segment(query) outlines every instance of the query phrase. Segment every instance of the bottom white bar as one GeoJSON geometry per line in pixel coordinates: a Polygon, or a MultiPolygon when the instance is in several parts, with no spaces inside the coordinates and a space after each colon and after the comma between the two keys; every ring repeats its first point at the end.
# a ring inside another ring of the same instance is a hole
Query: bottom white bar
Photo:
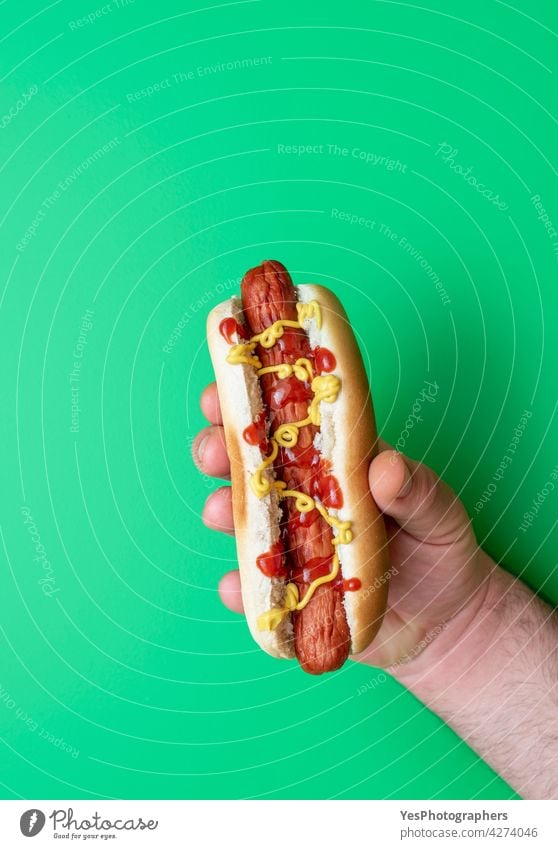
{"type": "Polygon", "coordinates": [[[558,845],[558,802],[385,801],[33,801],[0,801],[0,845],[8,848],[29,844],[29,838],[38,837],[37,845],[144,846],[168,849],[188,847],[241,847],[245,849],[285,849],[286,845],[316,849],[344,849],[350,840],[355,848],[390,849],[394,847],[496,847],[511,846],[555,849],[558,845]]]}

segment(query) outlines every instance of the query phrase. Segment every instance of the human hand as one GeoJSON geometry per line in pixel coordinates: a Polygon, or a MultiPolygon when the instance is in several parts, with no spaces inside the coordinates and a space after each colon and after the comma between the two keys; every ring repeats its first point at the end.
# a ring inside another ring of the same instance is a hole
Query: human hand
{"type": "MultiPolygon", "coordinates": [[[[460,627],[467,627],[482,605],[492,561],[478,546],[464,507],[453,491],[428,467],[389,449],[386,443],[380,443],[382,449],[370,464],[369,477],[371,492],[386,521],[390,561],[390,584],[388,606],[382,626],[371,647],[354,659],[377,666],[390,667],[412,661],[443,629],[444,624],[460,612],[460,627]]],[[[214,476],[228,479],[230,471],[216,386],[213,382],[203,391],[201,398],[202,411],[211,424],[198,434],[192,448],[194,460],[202,472],[214,476]]],[[[201,518],[208,527],[234,535],[231,488],[224,485],[207,498],[201,518]]],[[[229,609],[243,613],[238,569],[224,574],[219,585],[220,598],[229,609]]]]}

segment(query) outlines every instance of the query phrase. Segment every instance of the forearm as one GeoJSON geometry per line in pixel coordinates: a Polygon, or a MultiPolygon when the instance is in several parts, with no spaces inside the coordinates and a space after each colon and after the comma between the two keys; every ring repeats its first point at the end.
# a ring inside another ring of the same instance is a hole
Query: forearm
{"type": "Polygon", "coordinates": [[[497,567],[492,570],[487,587],[472,620],[470,610],[465,609],[455,617],[416,659],[390,669],[395,677],[444,720],[526,799],[558,799],[558,619],[556,614],[517,579],[497,567]]]}

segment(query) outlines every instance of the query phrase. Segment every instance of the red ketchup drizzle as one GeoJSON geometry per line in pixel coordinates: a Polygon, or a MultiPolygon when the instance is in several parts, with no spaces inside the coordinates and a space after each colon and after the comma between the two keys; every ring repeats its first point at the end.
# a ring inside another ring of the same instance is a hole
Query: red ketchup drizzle
{"type": "Polygon", "coordinates": [[[333,353],[327,349],[317,346],[313,352],[316,372],[320,374],[324,372],[332,372],[336,366],[336,359],[333,353]]]}
{"type": "Polygon", "coordinates": [[[331,571],[331,565],[333,557],[333,553],[326,557],[320,557],[312,558],[305,563],[302,572],[302,580],[309,584],[318,578],[329,575],[331,571]]]}
{"type": "Polygon", "coordinates": [[[268,443],[266,435],[266,415],[263,409],[258,415],[252,424],[246,427],[243,432],[243,439],[249,444],[254,446],[258,445],[263,454],[268,454],[268,443]]]}
{"type": "Polygon", "coordinates": [[[285,564],[285,559],[283,543],[279,540],[271,546],[270,550],[258,556],[256,560],[257,566],[266,577],[285,580],[289,574],[285,564]]]}
{"type": "MultiPolygon", "coordinates": [[[[291,448],[280,448],[279,454],[280,466],[294,464],[302,468],[310,469],[312,478],[311,489],[313,496],[317,497],[325,508],[340,509],[343,505],[343,495],[337,478],[330,473],[330,462],[323,459],[313,445],[301,448],[298,444],[291,448]]],[[[321,516],[317,508],[306,512],[298,512],[281,525],[281,539],[272,546],[270,550],[257,558],[257,566],[266,577],[284,579],[292,576],[286,563],[285,548],[289,543],[289,535],[296,531],[297,527],[313,525],[321,516]]],[[[275,343],[282,356],[282,361],[287,362],[303,357],[310,359],[316,374],[334,372],[337,364],[334,354],[327,348],[317,347],[313,350],[308,339],[295,329],[285,328],[283,334],[275,343]]],[[[309,382],[300,381],[294,375],[284,379],[277,379],[271,392],[269,405],[271,412],[282,409],[289,403],[311,401],[313,396],[309,382]]],[[[327,556],[309,559],[303,566],[301,578],[308,585],[318,578],[330,574],[334,552],[327,556]]],[[[266,415],[263,410],[253,423],[244,430],[243,437],[250,445],[259,445],[263,453],[268,453],[269,446],[265,434],[266,415]]],[[[236,332],[239,339],[247,338],[245,329],[232,317],[222,321],[220,327],[221,334],[232,344],[231,336],[236,332]]],[[[362,585],[359,578],[344,579],[339,576],[333,583],[333,588],[340,592],[352,592],[360,590],[362,585]]]]}
{"type": "Polygon", "coordinates": [[[319,519],[320,513],[315,509],[305,512],[298,512],[289,519],[288,524],[288,529],[289,533],[296,532],[296,529],[302,527],[308,527],[314,524],[319,519]]]}
{"type": "Polygon", "coordinates": [[[357,591],[361,589],[362,585],[361,580],[357,578],[344,579],[340,578],[334,582],[333,587],[337,590],[341,592],[346,592],[357,591]]]}
{"type": "Polygon", "coordinates": [[[320,473],[316,478],[314,482],[314,493],[326,508],[340,509],[343,505],[343,496],[337,478],[333,475],[329,474],[323,475],[320,469],[320,473]]]}
{"type": "Polygon", "coordinates": [[[284,408],[288,403],[310,401],[312,397],[312,391],[309,385],[295,377],[291,376],[277,381],[270,395],[270,408],[275,411],[284,408]]]}
{"type": "Polygon", "coordinates": [[[236,319],[231,316],[222,320],[219,325],[219,331],[228,344],[234,344],[233,336],[235,333],[238,339],[246,339],[247,335],[246,328],[237,322],[236,319]]]}

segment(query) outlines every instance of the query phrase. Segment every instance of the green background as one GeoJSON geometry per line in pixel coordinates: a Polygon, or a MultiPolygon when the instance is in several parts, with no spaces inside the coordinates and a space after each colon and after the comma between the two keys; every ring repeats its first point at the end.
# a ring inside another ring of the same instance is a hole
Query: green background
{"type": "Polygon", "coordinates": [[[350,663],[336,674],[316,679],[255,649],[241,618],[222,608],[216,590],[219,576],[234,565],[234,542],[205,528],[198,517],[214,483],[195,472],[188,450],[202,420],[197,396],[212,376],[203,329],[208,309],[234,292],[244,271],[265,258],[279,258],[298,281],[331,285],[344,302],[362,343],[372,379],[381,435],[395,443],[427,379],[439,383],[439,393],[406,437],[405,452],[429,463],[461,493],[486,549],[550,599],[556,601],[556,492],[549,492],[526,532],[519,525],[555,469],[557,249],[538,216],[535,194],[558,227],[556,195],[556,6],[550,2],[397,3],[230,2],[204,7],[203,2],[5,2],[0,5],[0,119],[1,529],[0,781],[5,798],[187,797],[510,798],[515,794],[461,741],[399,685],[376,670],[350,663]],[[490,484],[525,409],[533,412],[510,466],[479,510],[474,507],[490,484]],[[466,180],[472,175],[501,199],[501,210],[466,180]],[[310,154],[287,153],[280,145],[323,145],[310,154]],[[81,334],[79,379],[69,382],[81,334]],[[332,209],[365,218],[371,225],[341,219],[332,209]],[[444,142],[454,150],[453,163],[437,152],[444,142]],[[49,584],[37,552],[50,562],[49,584]],[[72,421],[72,397],[80,408],[72,421]]]}

